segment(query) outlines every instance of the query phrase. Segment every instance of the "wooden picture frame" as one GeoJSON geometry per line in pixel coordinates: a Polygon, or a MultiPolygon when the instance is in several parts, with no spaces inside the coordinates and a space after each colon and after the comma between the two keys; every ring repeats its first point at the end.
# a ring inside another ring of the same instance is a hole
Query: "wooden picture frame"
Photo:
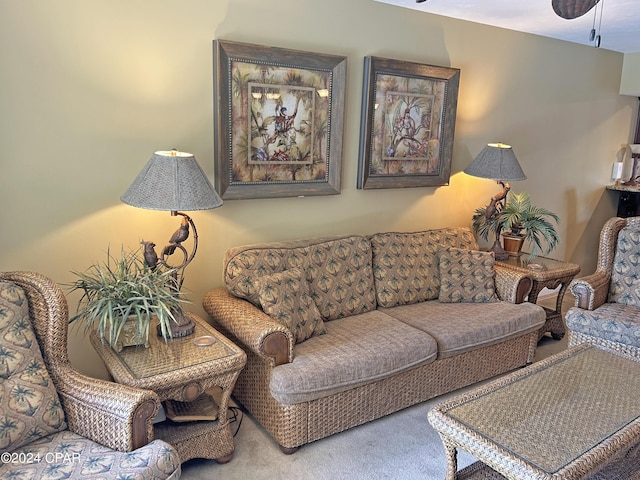
{"type": "Polygon", "coordinates": [[[365,57],[357,188],[363,189],[438,186],[448,184],[450,176],[460,74],[460,69],[435,66],[376,57],[365,57]]]}
{"type": "Polygon", "coordinates": [[[347,57],[314,53],[221,40],[213,40],[214,73],[214,125],[216,144],[215,175],[217,191],[224,200],[238,199],[340,194],[340,186],[346,69],[347,57]]]}

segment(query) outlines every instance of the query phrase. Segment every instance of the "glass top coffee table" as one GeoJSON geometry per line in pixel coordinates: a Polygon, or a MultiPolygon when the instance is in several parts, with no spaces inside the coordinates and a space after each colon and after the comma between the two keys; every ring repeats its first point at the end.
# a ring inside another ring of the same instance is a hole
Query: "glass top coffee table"
{"type": "Polygon", "coordinates": [[[442,438],[447,456],[447,480],[455,480],[457,473],[457,448],[461,448],[509,479],[582,479],[593,473],[640,442],[640,362],[592,346],[580,345],[442,403],[433,408],[428,415],[430,422],[442,438]]]}

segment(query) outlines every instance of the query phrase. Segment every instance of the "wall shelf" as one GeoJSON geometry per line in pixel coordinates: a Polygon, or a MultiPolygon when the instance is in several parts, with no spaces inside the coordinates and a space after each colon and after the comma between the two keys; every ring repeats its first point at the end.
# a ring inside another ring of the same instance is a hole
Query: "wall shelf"
{"type": "Polygon", "coordinates": [[[635,216],[640,216],[640,185],[625,185],[622,184],[618,185],[610,185],[606,187],[607,190],[612,191],[619,192],[618,206],[617,209],[617,216],[625,218],[635,216]]]}

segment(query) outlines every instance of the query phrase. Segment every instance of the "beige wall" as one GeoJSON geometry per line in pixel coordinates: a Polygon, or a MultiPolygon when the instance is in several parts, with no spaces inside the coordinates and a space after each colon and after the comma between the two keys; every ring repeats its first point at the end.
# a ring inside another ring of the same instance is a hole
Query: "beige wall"
{"type": "MultiPolygon", "coordinates": [[[[71,270],[83,270],[90,262],[102,259],[107,247],[136,247],[141,238],[164,242],[178,224],[168,213],[141,210],[121,204],[119,198],[154,150],[176,148],[194,153],[207,174],[213,176],[212,40],[216,38],[348,56],[341,196],[228,201],[221,209],[192,213],[200,234],[200,249],[186,279],[195,312],[202,313],[200,299],[209,288],[221,285],[223,251],[239,244],[331,234],[393,230],[408,231],[450,225],[469,225],[473,209],[486,203],[497,190],[496,184],[460,173],[489,140],[511,143],[529,179],[512,185],[514,191],[529,190],[535,202],[560,214],[561,245],[552,255],[581,263],[585,272],[594,266],[597,234],[606,217],[614,214],[614,195],[603,190],[620,145],[632,141],[637,99],[618,95],[622,54],[411,11],[368,0],[282,0],[274,3],[255,0],[138,0],[129,2],[69,0],[0,0],[0,144],[2,148],[0,187],[1,214],[0,267],[4,269],[38,270],[61,283],[72,281],[71,270]],[[363,68],[363,57],[369,55],[461,68],[461,78],[451,183],[449,187],[357,191],[356,184],[363,68]]],[[[104,375],[103,367],[82,334],[71,334],[71,359],[80,369],[94,375],[104,375]]]]}

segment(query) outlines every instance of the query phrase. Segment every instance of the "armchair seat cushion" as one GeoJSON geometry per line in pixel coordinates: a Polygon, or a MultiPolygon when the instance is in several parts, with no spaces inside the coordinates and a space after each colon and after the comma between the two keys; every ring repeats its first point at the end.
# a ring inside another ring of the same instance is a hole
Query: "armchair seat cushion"
{"type": "Polygon", "coordinates": [[[100,445],[70,431],[63,431],[45,437],[13,451],[10,458],[16,458],[16,463],[6,462],[0,463],[0,478],[51,480],[65,478],[129,479],[146,480],[180,478],[180,460],[175,450],[162,440],[156,440],[132,452],[119,452],[100,445]]]}
{"type": "Polygon", "coordinates": [[[270,382],[270,390],[273,397],[281,403],[291,405],[324,397],[390,376],[409,369],[435,360],[437,353],[437,346],[432,337],[379,311],[373,311],[325,323],[327,334],[313,337],[295,346],[293,362],[277,366],[272,371],[270,382]]]}
{"type": "Polygon", "coordinates": [[[532,303],[514,304],[502,301],[486,303],[445,303],[433,300],[416,304],[396,306],[390,309],[381,309],[387,314],[435,338],[438,346],[438,359],[446,358],[479,348],[503,342],[541,328],[546,321],[546,314],[543,308],[532,303]]]}
{"type": "Polygon", "coordinates": [[[618,303],[606,303],[594,310],[589,310],[573,307],[568,310],[565,317],[567,326],[569,330],[613,342],[620,343],[640,348],[640,307],[618,303]]]}

